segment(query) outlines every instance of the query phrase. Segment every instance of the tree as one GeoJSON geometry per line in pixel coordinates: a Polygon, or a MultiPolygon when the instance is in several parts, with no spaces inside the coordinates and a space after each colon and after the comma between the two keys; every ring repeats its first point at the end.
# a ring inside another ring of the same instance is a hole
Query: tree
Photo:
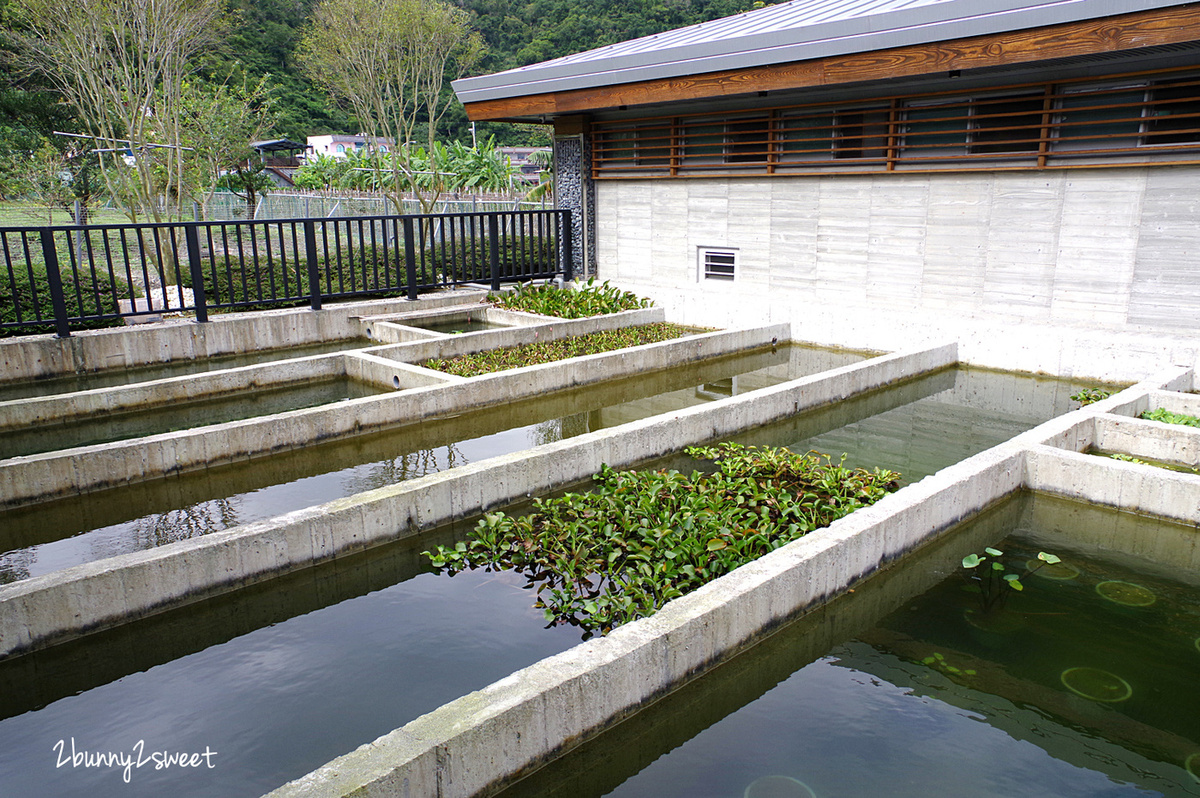
{"type": "Polygon", "coordinates": [[[431,211],[442,189],[435,158],[427,157],[434,149],[436,126],[452,100],[445,86],[446,78],[461,76],[478,62],[483,52],[482,38],[468,27],[468,14],[441,0],[321,0],[299,45],[299,59],[315,80],[352,111],[365,134],[395,143],[388,153],[378,146],[369,151],[379,172],[391,172],[387,193],[399,213],[405,191],[414,191],[426,213],[431,211]],[[424,158],[417,159],[416,132],[424,126],[424,158]],[[434,173],[423,180],[414,163],[419,159],[434,173]]]}
{"type": "Polygon", "coordinates": [[[28,70],[42,74],[74,107],[101,150],[108,150],[108,167],[102,172],[110,195],[122,204],[127,216],[135,223],[144,212],[161,222],[171,212],[159,200],[164,196],[177,202],[184,191],[185,171],[182,110],[185,80],[197,57],[220,37],[224,19],[221,0],[48,0],[11,0],[10,8],[18,26],[8,37],[28,70]],[[128,149],[133,165],[127,165],[123,156],[128,149]]]}
{"type": "Polygon", "coordinates": [[[262,168],[251,163],[256,154],[251,146],[252,141],[261,140],[274,123],[276,103],[265,78],[254,85],[231,86],[227,83],[215,87],[194,79],[185,83],[181,92],[181,113],[182,139],[191,149],[182,152],[185,165],[184,177],[179,193],[206,208],[215,188],[237,186],[235,191],[253,206],[256,194],[273,184],[262,168]]]}

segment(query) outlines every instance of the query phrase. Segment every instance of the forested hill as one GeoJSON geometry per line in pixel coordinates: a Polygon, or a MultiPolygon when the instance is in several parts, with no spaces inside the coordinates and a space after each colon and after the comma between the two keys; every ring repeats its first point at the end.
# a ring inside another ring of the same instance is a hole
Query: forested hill
{"type": "MultiPolygon", "coordinates": [[[[752,0],[452,0],[471,14],[489,49],[476,74],[495,72],[745,11],[763,2],[752,0]]],[[[328,96],[302,73],[293,56],[302,31],[317,0],[227,0],[236,18],[225,48],[210,54],[201,68],[202,76],[213,82],[254,82],[266,75],[279,102],[280,120],[273,134],[302,141],[311,134],[354,131],[355,123],[345,111],[332,106],[328,96]]],[[[0,154],[12,150],[29,152],[47,141],[62,144],[50,131],[79,127],[71,121],[72,111],[41,86],[22,76],[0,48],[0,154]]],[[[536,143],[537,133],[504,125],[481,124],[478,131],[481,137],[494,133],[499,143],[536,143]]],[[[456,102],[442,122],[444,136],[470,142],[469,126],[462,108],[456,102]]],[[[8,0],[0,0],[0,25],[13,24],[8,0]]]]}
{"type": "MultiPolygon", "coordinates": [[[[754,0],[516,0],[455,0],[474,17],[474,23],[490,49],[477,73],[488,73],[516,67],[749,10],[754,0]]],[[[231,67],[255,77],[269,72],[276,83],[283,114],[278,134],[303,141],[306,135],[327,132],[346,132],[353,123],[344,113],[330,108],[327,97],[300,74],[291,57],[301,30],[315,0],[231,0],[241,19],[230,41],[230,52],[216,59],[224,71],[231,67]]],[[[446,116],[447,135],[470,140],[465,116],[458,107],[446,116]]],[[[480,129],[480,133],[496,132],[498,140],[514,143],[524,134],[506,125],[480,129]]]]}

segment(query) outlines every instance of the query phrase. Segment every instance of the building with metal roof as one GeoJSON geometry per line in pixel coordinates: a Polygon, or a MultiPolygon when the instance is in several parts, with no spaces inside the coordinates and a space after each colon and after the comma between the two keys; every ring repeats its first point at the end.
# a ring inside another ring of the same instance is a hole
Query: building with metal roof
{"type": "Polygon", "coordinates": [[[1187,360],[1200,353],[1192,334],[1200,318],[1200,3],[1171,0],[791,0],[751,12],[453,84],[472,120],[540,121],[555,125],[558,202],[576,211],[577,262],[604,278],[650,295],[687,323],[722,324],[749,317],[791,321],[795,338],[871,348],[953,338],[968,362],[1060,374],[1129,377],[1166,346],[1187,360]]]}

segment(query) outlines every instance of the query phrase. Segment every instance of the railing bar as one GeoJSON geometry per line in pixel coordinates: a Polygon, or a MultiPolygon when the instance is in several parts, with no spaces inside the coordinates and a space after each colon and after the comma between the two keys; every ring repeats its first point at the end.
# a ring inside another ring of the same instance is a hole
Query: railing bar
{"type": "MultiPolygon", "coordinates": [[[[149,277],[149,271],[147,266],[145,238],[143,232],[144,228],[139,228],[135,229],[136,235],[137,247],[140,260],[143,279],[143,289],[146,295],[146,312],[153,310],[153,291],[149,277]]],[[[127,240],[125,241],[126,247],[124,251],[124,255],[128,261],[130,256],[127,240]]]]}
{"type": "MultiPolygon", "coordinates": [[[[0,231],[0,245],[3,249],[4,256],[6,267],[9,277],[9,282],[14,305],[15,320],[18,324],[23,321],[23,314],[20,299],[20,294],[17,290],[17,283],[12,261],[8,236],[9,236],[9,231],[0,231]]],[[[28,266],[28,258],[26,262],[28,266]]]]}
{"type": "MultiPolygon", "coordinates": [[[[96,269],[95,260],[91,238],[91,231],[86,229],[82,231],[80,240],[84,243],[84,249],[87,255],[88,268],[91,278],[93,289],[94,299],[98,313],[104,316],[100,297],[99,278],[96,269]]],[[[117,293],[115,279],[110,279],[107,293],[115,299],[117,293]]],[[[119,314],[119,303],[116,310],[119,314]]]]}
{"type": "MultiPolygon", "coordinates": [[[[168,239],[172,255],[172,263],[175,273],[175,287],[180,309],[184,309],[183,288],[183,281],[180,266],[178,239],[179,232],[184,232],[185,228],[172,226],[167,229],[169,233],[168,239]]],[[[169,308],[170,304],[167,298],[167,290],[164,285],[163,294],[165,309],[169,308]]]]}
{"type": "MultiPolygon", "coordinates": [[[[245,258],[241,228],[240,224],[233,223],[234,236],[237,248],[237,259],[239,268],[241,288],[240,295],[244,300],[248,295],[248,287],[245,258]]],[[[238,295],[231,291],[231,300],[238,295]]]]}
{"type": "MultiPolygon", "coordinates": [[[[270,222],[263,222],[264,239],[268,268],[272,282],[272,290],[273,298],[277,300],[281,299],[275,289],[274,280],[275,266],[271,242],[271,226],[270,222]]],[[[286,260],[281,250],[280,255],[280,259],[281,276],[283,284],[283,294],[284,298],[289,297],[289,284],[286,265],[286,260]]]]}
{"type": "Polygon", "coordinates": [[[214,296],[207,298],[210,304],[220,304],[219,285],[216,268],[215,245],[213,235],[213,224],[210,223],[205,225],[205,239],[207,243],[209,273],[214,290],[214,296]]]}
{"type": "MultiPolygon", "coordinates": [[[[342,267],[341,239],[340,228],[338,219],[332,220],[334,235],[334,239],[336,263],[337,266],[336,271],[338,279],[338,293],[344,293],[344,271],[342,267]]],[[[353,289],[353,269],[351,266],[351,284],[353,289]]]]}
{"type": "Polygon", "coordinates": [[[23,231],[21,235],[26,265],[32,291],[33,307],[33,316],[36,321],[45,321],[41,314],[41,302],[38,289],[39,281],[35,278],[32,259],[29,244],[29,237],[33,231],[23,231]]]}
{"type": "MultiPolygon", "coordinates": [[[[283,234],[283,221],[275,223],[280,237],[280,272],[283,276],[283,295],[292,298],[292,281],[288,280],[288,236],[283,234]]],[[[271,227],[269,223],[266,227],[266,258],[271,259],[271,227]]]]}
{"type": "Polygon", "coordinates": [[[227,302],[232,308],[232,303],[236,301],[237,294],[234,288],[234,271],[230,261],[229,234],[228,236],[229,227],[228,223],[221,223],[221,233],[223,253],[223,258],[225,265],[225,273],[227,285],[227,302]]]}

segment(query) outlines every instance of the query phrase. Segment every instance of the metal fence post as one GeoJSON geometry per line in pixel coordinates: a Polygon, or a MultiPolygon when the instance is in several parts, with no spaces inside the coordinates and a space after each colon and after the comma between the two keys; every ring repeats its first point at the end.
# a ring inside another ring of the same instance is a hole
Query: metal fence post
{"type": "Polygon", "coordinates": [[[415,242],[413,218],[408,215],[402,215],[401,219],[404,241],[404,252],[408,299],[415,301],[418,297],[415,255],[415,242]]]}
{"type": "Polygon", "coordinates": [[[571,222],[571,210],[565,209],[560,212],[560,228],[559,243],[563,258],[564,282],[572,282],[574,278],[574,252],[571,222]]]}
{"type": "Polygon", "coordinates": [[[499,246],[500,242],[498,214],[492,212],[488,217],[489,264],[491,279],[491,290],[496,291],[500,290],[499,246]]]}
{"type": "Polygon", "coordinates": [[[200,254],[200,247],[196,224],[191,224],[184,227],[185,238],[192,284],[193,295],[197,321],[202,324],[208,322],[207,303],[206,292],[203,281],[204,277],[200,254]]]}
{"type": "Polygon", "coordinates": [[[304,229],[306,256],[309,285],[310,306],[312,310],[321,310],[322,305],[317,258],[317,245],[315,227],[315,222],[311,219],[303,222],[304,229]]]}
{"type": "Polygon", "coordinates": [[[52,229],[42,228],[40,232],[40,236],[47,276],[48,285],[50,290],[57,334],[61,338],[70,337],[70,331],[64,293],[52,229]]]}

